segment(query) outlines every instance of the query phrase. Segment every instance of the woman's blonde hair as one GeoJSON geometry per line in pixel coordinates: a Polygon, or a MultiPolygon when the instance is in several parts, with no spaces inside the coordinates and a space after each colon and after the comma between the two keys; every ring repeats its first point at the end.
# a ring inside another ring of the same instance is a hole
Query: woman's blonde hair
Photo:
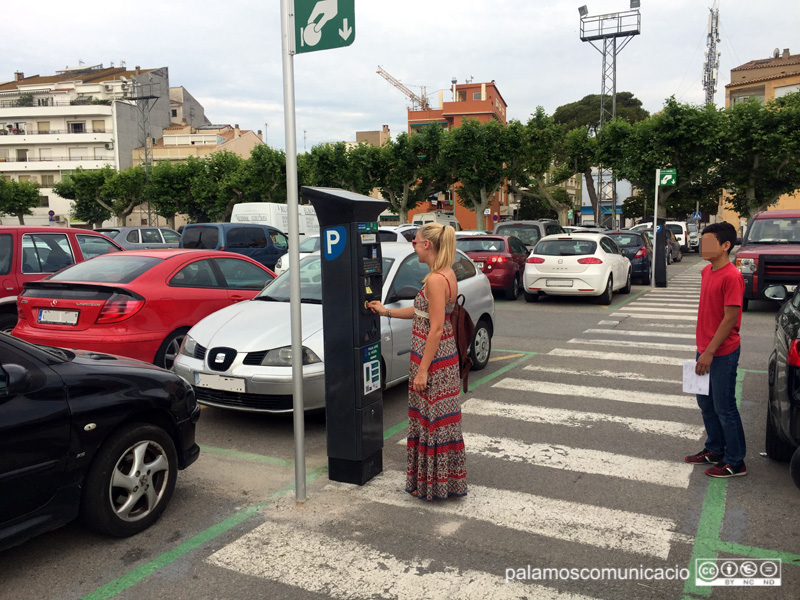
{"type": "Polygon", "coordinates": [[[429,222],[421,227],[418,231],[420,236],[424,239],[429,241],[436,253],[436,258],[431,272],[423,280],[423,284],[431,274],[443,270],[444,268],[451,267],[455,258],[456,246],[455,230],[451,226],[433,222],[429,222]]]}

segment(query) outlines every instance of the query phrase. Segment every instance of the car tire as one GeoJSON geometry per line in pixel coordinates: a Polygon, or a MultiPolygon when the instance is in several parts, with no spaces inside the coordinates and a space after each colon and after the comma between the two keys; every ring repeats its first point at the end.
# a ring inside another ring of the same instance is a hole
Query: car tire
{"type": "Polygon", "coordinates": [[[794,447],[784,442],[779,436],[777,431],[774,426],[768,404],[766,421],[765,444],[765,450],[768,457],[776,461],[785,462],[790,460],[795,450],[794,447]]]}
{"type": "Polygon", "coordinates": [[[488,364],[491,353],[491,335],[488,324],[482,319],[476,324],[474,337],[470,349],[470,355],[473,361],[471,370],[478,371],[484,369],[488,364]]]}
{"type": "Polygon", "coordinates": [[[790,473],[793,481],[796,486],[800,489],[800,447],[794,453],[791,460],[790,465],[790,473]]]}
{"type": "Polygon", "coordinates": [[[605,305],[610,305],[612,301],[613,295],[613,276],[609,276],[606,287],[604,291],[597,299],[598,304],[605,305]]]}
{"type": "Polygon", "coordinates": [[[86,527],[99,533],[116,537],[127,537],[145,530],[159,518],[169,502],[175,487],[178,468],[177,454],[173,440],[162,428],[144,423],[135,423],[113,433],[98,450],[84,483],[80,518],[86,527]]]}
{"type": "Polygon", "coordinates": [[[531,303],[540,301],[539,300],[540,296],[538,293],[530,293],[526,291],[524,291],[524,297],[526,301],[527,302],[531,302],[531,303]]]}
{"type": "Polygon", "coordinates": [[[17,315],[14,313],[10,313],[6,314],[0,314],[0,332],[10,334],[16,325],[17,321],[17,315]]]}
{"type": "Polygon", "coordinates": [[[181,345],[185,336],[189,330],[188,326],[176,330],[169,334],[162,343],[157,352],[155,357],[154,364],[167,370],[171,370],[175,359],[177,356],[181,345]]]}
{"type": "Polygon", "coordinates": [[[513,279],[512,286],[505,291],[505,299],[509,301],[515,301],[519,298],[520,282],[519,275],[515,275],[513,279]]]}
{"type": "Polygon", "coordinates": [[[679,251],[676,258],[675,257],[675,262],[681,262],[683,258],[683,254],[681,250],[679,250],[679,251]]]}
{"type": "Polygon", "coordinates": [[[628,272],[626,284],[620,291],[621,294],[628,294],[631,292],[632,286],[632,280],[631,271],[629,268],[628,272]]]}
{"type": "Polygon", "coordinates": [[[651,271],[649,268],[647,272],[641,279],[640,282],[643,285],[648,285],[650,284],[651,276],[651,271]]]}
{"type": "Polygon", "coordinates": [[[670,252],[666,253],[667,259],[667,265],[673,264],[672,263],[672,252],[670,249],[670,252]]]}

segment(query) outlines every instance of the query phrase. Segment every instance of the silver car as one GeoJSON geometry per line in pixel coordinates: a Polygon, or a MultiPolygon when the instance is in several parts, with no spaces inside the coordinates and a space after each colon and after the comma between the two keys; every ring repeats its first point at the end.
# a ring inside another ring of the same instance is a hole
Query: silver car
{"type": "MultiPolygon", "coordinates": [[[[173,367],[174,371],[194,386],[198,402],[204,405],[241,410],[279,413],[292,411],[292,385],[289,286],[289,273],[284,273],[269,284],[253,299],[225,308],[203,319],[188,332],[173,367]],[[228,352],[216,352],[218,348],[235,349],[235,357],[228,352]],[[220,363],[216,362],[219,355],[227,357],[220,363]]],[[[321,294],[321,260],[319,255],[312,255],[300,261],[302,311],[304,402],[306,410],[323,408],[325,403],[324,364],[321,294]]],[[[466,297],[465,305],[477,327],[471,350],[476,370],[484,368],[489,361],[494,323],[494,303],[488,279],[465,254],[458,252],[453,265],[459,284],[459,293],[466,297]]],[[[395,309],[410,306],[428,270],[426,265],[420,264],[410,243],[382,243],[384,277],[381,302],[387,307],[395,309]]],[[[381,318],[381,354],[382,380],[388,388],[408,379],[411,343],[411,320],[381,318]]]]}
{"type": "Polygon", "coordinates": [[[111,238],[126,250],[170,248],[178,248],[180,240],[180,234],[174,230],[164,227],[130,226],[101,228],[95,230],[111,238]]]}

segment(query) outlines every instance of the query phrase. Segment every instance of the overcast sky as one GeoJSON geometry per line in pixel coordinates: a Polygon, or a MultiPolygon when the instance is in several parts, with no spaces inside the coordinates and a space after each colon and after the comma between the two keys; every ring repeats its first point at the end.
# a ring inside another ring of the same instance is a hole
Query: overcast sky
{"type": "MultiPolygon", "coordinates": [[[[406,130],[408,98],[376,73],[378,64],[418,94],[425,85],[433,103],[438,103],[438,89],[449,89],[451,79],[495,82],[508,105],[508,117],[525,121],[540,104],[550,114],[560,105],[600,92],[602,54],[579,38],[579,6],[586,3],[591,16],[629,9],[629,0],[495,0],[355,0],[356,38],[351,47],[298,55],[294,58],[298,151],[329,141],[355,141],[355,131],[377,130],[386,123],[394,135],[406,130]]],[[[67,66],[119,63],[146,68],[169,67],[170,85],[184,87],[203,104],[212,123],[239,124],[243,129],[266,130],[270,146],[285,148],[279,0],[143,0],[124,2],[101,0],[37,0],[34,12],[26,2],[4,2],[4,25],[0,41],[0,81],[10,81],[15,71],[46,76],[67,66]]],[[[658,111],[671,94],[684,103],[703,103],[702,74],[709,10],[714,0],[641,0],[641,32],[618,54],[617,91],[632,91],[650,112],[658,111]]],[[[715,103],[724,106],[724,87],[730,80],[730,69],[751,60],[770,57],[775,47],[800,54],[800,2],[793,0],[720,0],[721,28],[719,84],[715,103]]]]}

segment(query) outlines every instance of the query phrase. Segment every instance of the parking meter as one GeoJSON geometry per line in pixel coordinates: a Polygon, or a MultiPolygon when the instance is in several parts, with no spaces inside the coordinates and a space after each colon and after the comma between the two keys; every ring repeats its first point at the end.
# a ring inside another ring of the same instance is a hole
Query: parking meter
{"type": "Polygon", "coordinates": [[[654,247],[658,249],[657,259],[654,269],[655,287],[667,287],[667,248],[666,219],[657,217],[655,229],[655,242],[654,247]]]}
{"type": "Polygon", "coordinates": [[[383,270],[377,218],[388,206],[388,202],[339,189],[329,188],[301,187],[301,194],[313,204],[319,223],[320,231],[327,437],[329,480],[362,485],[382,471],[383,421],[381,358],[380,346],[381,330],[380,317],[367,308],[368,301],[381,299],[383,270]]]}

